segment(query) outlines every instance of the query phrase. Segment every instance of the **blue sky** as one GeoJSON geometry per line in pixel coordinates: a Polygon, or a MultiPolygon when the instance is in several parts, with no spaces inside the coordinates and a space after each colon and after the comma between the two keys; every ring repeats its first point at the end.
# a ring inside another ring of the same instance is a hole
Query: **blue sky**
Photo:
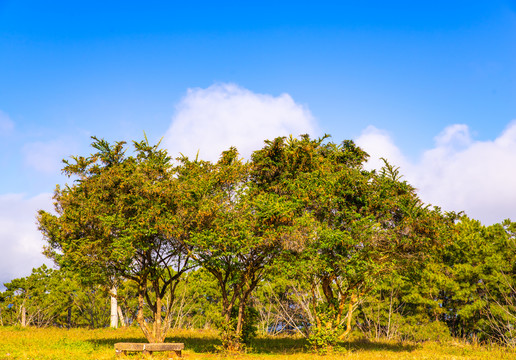
{"type": "Polygon", "coordinates": [[[351,2],[256,1],[240,2],[129,2],[0,0],[0,220],[4,225],[0,241],[6,249],[0,282],[25,272],[42,260],[39,254],[41,239],[34,227],[34,210],[51,207],[49,197],[56,184],[65,181],[59,174],[60,159],[73,154],[88,154],[91,134],[111,140],[141,139],[144,131],[153,142],[165,136],[164,144],[173,152],[223,148],[232,144],[259,144],[264,138],[289,133],[308,132],[314,135],[331,134],[335,141],[353,138],[374,156],[388,156],[419,189],[424,200],[451,210],[465,210],[488,224],[510,216],[516,220],[516,193],[507,178],[516,172],[513,128],[516,111],[516,5],[509,1],[373,1],[351,2]],[[29,260],[15,269],[6,265],[23,257],[29,260]]]}

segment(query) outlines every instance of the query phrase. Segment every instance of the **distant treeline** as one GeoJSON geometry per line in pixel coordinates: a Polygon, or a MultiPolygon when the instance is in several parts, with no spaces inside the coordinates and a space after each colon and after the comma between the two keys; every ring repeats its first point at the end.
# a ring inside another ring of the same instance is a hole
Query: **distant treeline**
{"type": "Polygon", "coordinates": [[[0,320],[2,325],[80,327],[106,327],[118,313],[120,326],[139,325],[150,342],[163,341],[169,328],[219,328],[224,348],[239,351],[254,334],[302,334],[316,350],[332,348],[354,331],[372,339],[386,338],[413,341],[459,339],[494,342],[516,347],[516,224],[508,220],[488,227],[462,214],[448,213],[422,203],[411,185],[401,178],[398,169],[386,162],[381,171],[367,171],[362,167],[368,156],[350,140],[339,144],[303,136],[296,138],[279,138],[269,141],[247,161],[240,159],[235,148],[224,152],[216,163],[182,157],[173,162],[165,151],[144,141],[134,143],[134,155],[126,155],[125,142],[111,143],[94,138],[95,153],[88,157],[73,157],[62,170],[74,180],[73,184],[55,190],[56,214],[41,211],[37,219],[48,245],[44,252],[57,263],[58,271],[42,266],[25,278],[12,280],[0,296],[0,320]]]}

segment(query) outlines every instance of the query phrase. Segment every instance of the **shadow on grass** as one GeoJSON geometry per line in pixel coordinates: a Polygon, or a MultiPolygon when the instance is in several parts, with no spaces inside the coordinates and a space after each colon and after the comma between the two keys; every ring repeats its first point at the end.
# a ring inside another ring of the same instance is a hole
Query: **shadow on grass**
{"type": "MultiPolygon", "coordinates": [[[[261,338],[253,339],[251,343],[252,353],[265,354],[284,354],[304,352],[309,352],[308,348],[309,348],[307,340],[303,338],[294,338],[283,337],[279,338],[261,338]]],[[[339,342],[336,350],[340,349],[348,351],[379,351],[402,352],[410,352],[418,349],[417,345],[383,342],[374,342],[360,339],[362,340],[356,340],[343,342],[339,342]]]]}
{"type": "Polygon", "coordinates": [[[284,354],[304,352],[307,350],[307,343],[305,339],[301,338],[279,337],[261,337],[251,340],[250,345],[251,349],[250,353],[267,354],[284,354]]]}
{"type": "MultiPolygon", "coordinates": [[[[165,342],[170,343],[184,343],[185,347],[185,350],[190,350],[196,353],[212,353],[217,351],[217,349],[221,344],[219,340],[215,338],[196,336],[175,336],[171,337],[167,337],[165,342]]],[[[130,343],[146,343],[147,341],[141,337],[123,337],[119,338],[111,338],[89,339],[88,342],[93,343],[95,347],[110,348],[114,349],[114,344],[119,342],[130,343]]]]}
{"type": "Polygon", "coordinates": [[[410,344],[406,344],[394,342],[371,341],[364,339],[358,339],[360,340],[355,340],[344,342],[339,343],[339,346],[348,350],[353,351],[379,351],[402,352],[410,352],[416,350],[418,347],[418,345],[410,344]]]}
{"type": "MultiPolygon", "coordinates": [[[[304,352],[308,352],[308,342],[303,338],[281,337],[259,337],[251,341],[249,354],[290,354],[304,352]]],[[[221,344],[220,340],[216,337],[203,335],[202,333],[192,333],[187,335],[177,334],[167,338],[165,342],[184,343],[185,349],[198,353],[212,353],[217,352],[221,344]]],[[[337,347],[342,350],[355,352],[358,351],[378,351],[401,352],[410,352],[417,349],[417,345],[385,342],[378,342],[359,339],[345,342],[340,342],[337,347]]],[[[118,342],[122,342],[145,343],[146,341],[140,337],[122,337],[120,338],[107,338],[93,339],[87,340],[97,347],[102,348],[114,348],[114,344],[118,342]]]]}

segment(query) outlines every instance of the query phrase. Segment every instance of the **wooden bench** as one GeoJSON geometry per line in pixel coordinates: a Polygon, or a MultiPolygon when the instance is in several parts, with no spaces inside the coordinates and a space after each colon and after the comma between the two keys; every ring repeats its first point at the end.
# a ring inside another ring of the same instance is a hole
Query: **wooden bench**
{"type": "Polygon", "coordinates": [[[184,343],[116,343],[114,345],[117,356],[119,356],[128,352],[142,352],[150,355],[154,352],[159,351],[169,351],[169,357],[173,357],[175,352],[175,356],[181,357],[181,352],[184,348],[184,343]]]}

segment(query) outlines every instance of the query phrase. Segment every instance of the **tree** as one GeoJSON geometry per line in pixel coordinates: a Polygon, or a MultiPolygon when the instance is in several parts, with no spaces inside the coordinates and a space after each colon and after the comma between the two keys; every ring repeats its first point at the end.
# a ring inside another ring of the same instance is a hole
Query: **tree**
{"type": "Polygon", "coordinates": [[[486,280],[486,287],[488,291],[489,307],[486,311],[488,320],[488,326],[491,330],[490,335],[499,342],[509,347],[516,348],[516,265],[514,261],[516,257],[516,223],[507,219],[497,226],[499,236],[498,236],[500,247],[497,252],[504,255],[489,261],[491,263],[497,263],[500,265],[497,270],[496,275],[496,282],[490,289],[486,280]]]}
{"type": "Polygon", "coordinates": [[[138,321],[149,342],[162,342],[170,323],[171,309],[181,274],[191,268],[191,258],[197,268],[202,267],[213,276],[219,288],[221,309],[218,323],[222,330],[223,346],[228,350],[241,350],[252,331],[255,314],[251,307],[251,295],[274,266],[285,274],[302,280],[294,287],[306,286],[311,300],[309,315],[297,317],[310,322],[311,339],[316,347],[332,346],[349,332],[359,297],[369,290],[377,277],[393,269],[403,269],[407,263],[420,259],[422,252],[440,244],[440,239],[450,221],[436,209],[426,208],[417,197],[413,187],[401,180],[397,169],[387,164],[380,173],[362,169],[368,155],[351,141],[345,141],[340,145],[303,135],[299,139],[282,137],[266,142],[263,148],[253,153],[251,161],[243,161],[234,147],[224,152],[217,163],[181,158],[174,168],[165,152],[145,141],[134,143],[135,156],[125,156],[125,142],[111,144],[94,138],[95,153],[88,157],[74,157],[63,169],[68,176],[77,178],[73,185],[57,189],[55,195],[56,215],[41,211],[38,217],[41,229],[49,244],[46,252],[64,268],[74,269],[91,282],[102,284],[109,289],[122,279],[132,280],[138,288],[138,321]],[[151,311],[152,326],[145,312],[145,302],[151,311]]]}
{"type": "Polygon", "coordinates": [[[463,216],[456,225],[457,231],[451,243],[442,251],[442,271],[445,275],[443,283],[441,296],[443,308],[447,309],[446,320],[453,335],[461,338],[494,339],[508,343],[514,337],[514,333],[500,331],[505,327],[513,329],[516,325],[515,318],[509,315],[515,311],[513,306],[514,298],[513,290],[516,282],[516,269],[514,260],[516,255],[515,230],[516,226],[508,220],[500,224],[485,226],[478,221],[463,216]]]}
{"type": "Polygon", "coordinates": [[[59,283],[59,274],[55,271],[43,265],[41,267],[33,269],[31,275],[21,278],[14,279],[10,282],[5,284],[4,301],[8,308],[12,308],[16,314],[13,323],[18,323],[23,327],[31,325],[36,326],[47,326],[53,323],[59,315],[59,311],[66,299],[57,294],[56,288],[59,283]]]}
{"type": "Polygon", "coordinates": [[[379,174],[364,170],[362,166],[368,155],[351,141],[345,141],[340,145],[325,141],[326,137],[315,139],[303,136],[299,139],[277,138],[261,150],[253,154],[253,160],[259,165],[256,169],[264,191],[281,198],[283,203],[291,204],[290,213],[292,217],[305,217],[314,229],[313,236],[293,237],[294,243],[284,245],[290,252],[283,263],[295,278],[304,278],[304,283],[309,284],[315,321],[312,325],[310,340],[315,348],[331,348],[339,338],[343,339],[350,331],[352,314],[357,305],[359,297],[368,291],[378,276],[395,268],[399,268],[422,256],[423,250],[438,245],[442,230],[439,224],[448,222],[438,209],[434,210],[424,206],[416,196],[414,188],[400,179],[398,170],[388,164],[379,174]]]}
{"type": "Polygon", "coordinates": [[[291,215],[292,204],[273,194],[264,191],[260,182],[264,180],[255,171],[256,162],[245,162],[239,158],[236,149],[232,148],[222,154],[218,163],[213,163],[183,158],[177,181],[186,188],[182,189],[184,207],[193,216],[191,232],[187,241],[192,250],[192,255],[198,264],[206,269],[217,281],[221,298],[221,316],[218,322],[222,332],[223,348],[232,351],[240,351],[253,332],[252,318],[257,314],[249,307],[251,294],[266,274],[269,268],[282,250],[282,244],[295,233],[294,228],[302,232],[302,217],[295,217],[291,215]]]}
{"type": "Polygon", "coordinates": [[[54,197],[56,215],[41,210],[38,217],[39,227],[48,242],[46,254],[55,260],[61,267],[74,269],[91,282],[103,284],[107,291],[120,279],[132,280],[138,287],[138,323],[149,342],[163,342],[170,324],[169,319],[175,288],[181,276],[189,267],[189,260],[182,237],[186,236],[178,204],[178,197],[174,191],[176,186],[169,157],[165,151],[150,145],[145,141],[133,143],[135,155],[127,156],[124,142],[109,143],[94,137],[92,147],[97,151],[89,157],[74,156],[71,161],[64,161],[63,173],[75,179],[74,183],[63,188],[57,187],[54,197]],[[152,312],[152,319],[147,319],[144,312],[145,302],[152,312]],[[168,295],[169,301],[163,301],[168,295]]]}

